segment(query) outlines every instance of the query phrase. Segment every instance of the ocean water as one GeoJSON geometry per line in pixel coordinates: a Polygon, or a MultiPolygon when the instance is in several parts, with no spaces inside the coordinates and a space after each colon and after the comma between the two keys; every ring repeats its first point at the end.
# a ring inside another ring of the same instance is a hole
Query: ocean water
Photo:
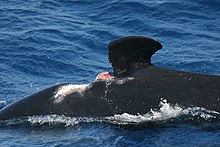
{"type": "MultiPolygon", "coordinates": [[[[112,70],[108,60],[108,43],[112,40],[131,35],[140,35],[153,37],[162,43],[164,48],[156,53],[152,59],[153,64],[166,68],[215,75],[220,75],[220,0],[111,0],[107,1],[91,0],[70,0],[66,1],[56,0],[1,0],[0,5],[0,109],[26,96],[53,85],[60,83],[88,83],[93,81],[98,73],[112,70]]],[[[0,146],[7,146],[188,146],[220,146],[220,127],[219,112],[194,108],[182,108],[178,106],[171,106],[167,101],[162,101],[159,110],[153,110],[145,115],[131,115],[127,113],[99,119],[95,118],[72,118],[54,115],[48,116],[36,116],[4,122],[0,126],[0,146]]]]}

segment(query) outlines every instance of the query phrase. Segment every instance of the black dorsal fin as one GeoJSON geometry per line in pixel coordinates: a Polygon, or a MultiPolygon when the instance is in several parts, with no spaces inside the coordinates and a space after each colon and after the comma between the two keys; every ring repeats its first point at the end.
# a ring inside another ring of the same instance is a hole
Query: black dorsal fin
{"type": "Polygon", "coordinates": [[[162,48],[162,45],[157,41],[153,39],[148,37],[138,36],[128,36],[130,37],[126,37],[110,42],[109,47],[109,60],[112,65],[114,74],[114,76],[119,77],[127,75],[134,70],[141,68],[147,65],[151,65],[151,56],[157,51],[162,48]]]}

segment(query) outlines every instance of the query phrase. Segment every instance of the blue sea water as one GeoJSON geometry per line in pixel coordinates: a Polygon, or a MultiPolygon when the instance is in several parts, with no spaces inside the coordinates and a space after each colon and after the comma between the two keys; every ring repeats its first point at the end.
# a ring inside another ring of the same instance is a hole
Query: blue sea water
{"type": "MultiPolygon", "coordinates": [[[[220,75],[220,0],[214,0],[110,0],[106,1],[94,0],[69,0],[65,1],[57,0],[1,0],[0,5],[0,108],[47,87],[60,83],[88,83],[93,81],[98,73],[112,70],[108,60],[108,43],[112,40],[131,35],[141,35],[153,37],[162,43],[164,48],[156,53],[152,59],[153,64],[162,67],[173,69],[216,75],[220,75]]],[[[0,126],[0,146],[7,146],[220,146],[220,121],[214,115],[201,112],[195,112],[190,116],[176,117],[179,109],[171,107],[167,103],[161,108],[166,108],[153,115],[159,114],[162,121],[150,120],[148,125],[135,127],[129,123],[121,126],[121,122],[134,122],[149,119],[145,117],[126,115],[115,117],[109,121],[97,120],[90,118],[79,119],[60,116],[44,116],[33,118],[24,123],[17,121],[0,126]],[[120,123],[113,120],[118,118],[120,123]]]]}

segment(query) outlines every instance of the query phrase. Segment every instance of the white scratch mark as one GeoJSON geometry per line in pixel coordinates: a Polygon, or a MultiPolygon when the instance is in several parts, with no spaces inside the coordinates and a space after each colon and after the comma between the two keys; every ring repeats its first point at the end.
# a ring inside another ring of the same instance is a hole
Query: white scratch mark
{"type": "Polygon", "coordinates": [[[54,100],[54,103],[58,103],[62,101],[63,101],[66,96],[71,94],[75,92],[76,92],[82,96],[83,96],[83,93],[86,89],[88,85],[89,84],[85,84],[77,85],[70,84],[68,85],[60,86],[56,92],[55,93],[54,98],[53,96],[54,100]]]}

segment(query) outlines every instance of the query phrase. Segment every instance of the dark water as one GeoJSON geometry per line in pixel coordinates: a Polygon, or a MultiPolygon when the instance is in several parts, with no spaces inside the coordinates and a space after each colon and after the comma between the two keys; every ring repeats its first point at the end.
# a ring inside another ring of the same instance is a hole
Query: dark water
{"type": "MultiPolygon", "coordinates": [[[[54,84],[67,82],[76,83],[88,83],[94,80],[99,72],[112,70],[108,60],[108,42],[117,38],[132,35],[142,35],[154,37],[163,44],[164,48],[154,55],[152,61],[155,65],[168,68],[216,75],[220,75],[220,0],[121,0],[100,1],[96,0],[71,0],[67,1],[51,0],[5,0],[0,2],[0,107],[7,105],[23,97],[54,84]]],[[[171,108],[168,103],[166,109],[158,110],[159,116],[155,114],[151,116],[132,116],[128,115],[116,116],[109,120],[94,120],[94,118],[80,120],[73,118],[64,118],[60,116],[54,116],[31,118],[22,124],[19,120],[0,126],[0,146],[97,146],[220,146],[220,126],[219,119],[215,118],[215,114],[207,112],[195,112],[189,116],[179,117],[179,108],[171,108]],[[117,120],[129,122],[140,122],[148,120],[146,125],[137,127],[126,125],[120,126],[117,120]],[[159,122],[154,118],[160,118],[159,122]]]]}

